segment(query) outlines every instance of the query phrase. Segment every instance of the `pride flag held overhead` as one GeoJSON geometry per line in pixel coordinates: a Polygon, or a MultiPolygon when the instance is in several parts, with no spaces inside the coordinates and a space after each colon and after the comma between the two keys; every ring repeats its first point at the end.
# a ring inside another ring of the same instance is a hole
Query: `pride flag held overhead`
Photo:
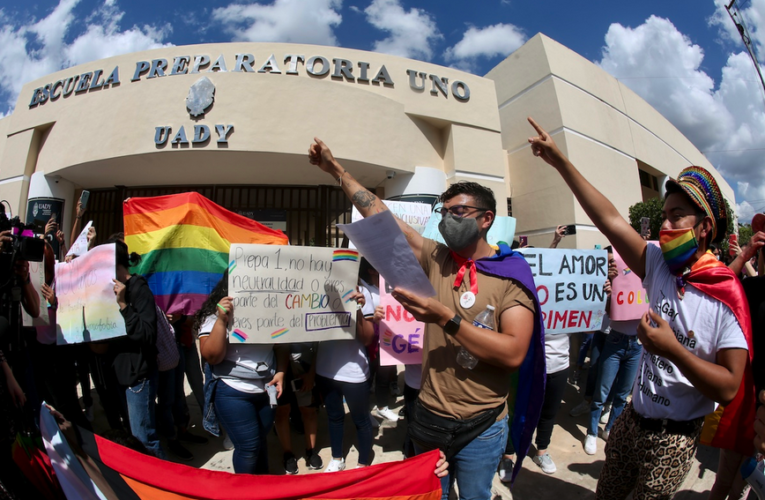
{"type": "Polygon", "coordinates": [[[146,278],[160,308],[169,313],[191,314],[199,309],[227,267],[230,245],[234,243],[244,243],[286,245],[289,241],[285,234],[223,208],[198,193],[190,192],[181,194],[143,198],[130,198],[123,203],[125,239],[130,251],[142,256],[142,262],[131,270],[146,278]]]}

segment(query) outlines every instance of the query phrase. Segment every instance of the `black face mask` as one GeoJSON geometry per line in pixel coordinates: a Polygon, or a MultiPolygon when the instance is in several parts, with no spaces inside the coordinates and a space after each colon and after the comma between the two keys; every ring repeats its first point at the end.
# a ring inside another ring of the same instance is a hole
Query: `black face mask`
{"type": "Polygon", "coordinates": [[[473,218],[461,218],[447,212],[439,223],[438,228],[446,243],[449,248],[455,251],[461,251],[477,241],[480,237],[478,220],[473,218]]]}

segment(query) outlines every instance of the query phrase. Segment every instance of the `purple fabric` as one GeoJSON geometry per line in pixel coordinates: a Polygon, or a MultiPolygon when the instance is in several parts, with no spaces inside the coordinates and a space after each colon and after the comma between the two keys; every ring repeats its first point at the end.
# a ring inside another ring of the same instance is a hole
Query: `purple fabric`
{"type": "Polygon", "coordinates": [[[512,411],[512,421],[510,425],[510,435],[518,458],[514,466],[511,481],[511,485],[521,468],[523,459],[527,455],[532,438],[540,417],[544,396],[546,377],[546,368],[544,328],[540,305],[533,276],[527,261],[520,253],[512,251],[507,245],[499,243],[499,253],[494,256],[475,261],[477,270],[484,274],[513,280],[528,290],[533,298],[535,306],[535,323],[533,335],[525,358],[514,381],[516,392],[515,405],[512,411]]]}

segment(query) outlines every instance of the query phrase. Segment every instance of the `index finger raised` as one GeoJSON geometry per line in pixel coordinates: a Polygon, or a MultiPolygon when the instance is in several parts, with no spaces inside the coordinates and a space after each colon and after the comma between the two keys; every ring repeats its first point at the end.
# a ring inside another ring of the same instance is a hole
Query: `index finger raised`
{"type": "Polygon", "coordinates": [[[546,134],[545,130],[539,125],[537,124],[533,118],[529,116],[527,119],[532,126],[540,136],[545,136],[546,134]]]}

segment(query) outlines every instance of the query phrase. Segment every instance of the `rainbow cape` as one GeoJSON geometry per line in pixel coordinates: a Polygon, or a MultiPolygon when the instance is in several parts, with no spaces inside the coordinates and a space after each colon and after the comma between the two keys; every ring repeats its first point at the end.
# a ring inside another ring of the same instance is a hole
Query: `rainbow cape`
{"type": "Polygon", "coordinates": [[[129,250],[142,256],[142,262],[131,271],[145,276],[160,308],[169,313],[191,314],[199,309],[227,267],[231,243],[249,243],[287,245],[288,239],[281,231],[273,230],[245,217],[226,210],[198,193],[191,192],[182,194],[145,198],[130,198],[123,203],[125,238],[129,250]]]}
{"type": "Polygon", "coordinates": [[[744,333],[749,351],[744,374],[738,391],[733,401],[726,406],[719,406],[717,410],[706,417],[700,439],[702,444],[724,449],[734,450],[746,456],[753,455],[754,423],[756,404],[756,397],[752,367],[751,363],[754,355],[751,317],[747,299],[740,281],[730,269],[708,252],[692,266],[690,274],[685,281],[700,291],[721,302],[732,311],[744,333]]]}
{"type": "Polygon", "coordinates": [[[158,459],[116,444],[81,428],[64,436],[47,408],[43,406],[41,412],[41,426],[53,467],[68,498],[86,499],[153,500],[299,500],[325,499],[330,500],[438,500],[441,496],[440,480],[433,474],[439,457],[437,450],[404,461],[385,463],[363,468],[329,474],[311,474],[296,476],[233,474],[229,472],[199,469],[158,459]],[[86,468],[81,465],[83,458],[93,464],[86,468]],[[76,444],[68,439],[78,439],[76,444]]]}

